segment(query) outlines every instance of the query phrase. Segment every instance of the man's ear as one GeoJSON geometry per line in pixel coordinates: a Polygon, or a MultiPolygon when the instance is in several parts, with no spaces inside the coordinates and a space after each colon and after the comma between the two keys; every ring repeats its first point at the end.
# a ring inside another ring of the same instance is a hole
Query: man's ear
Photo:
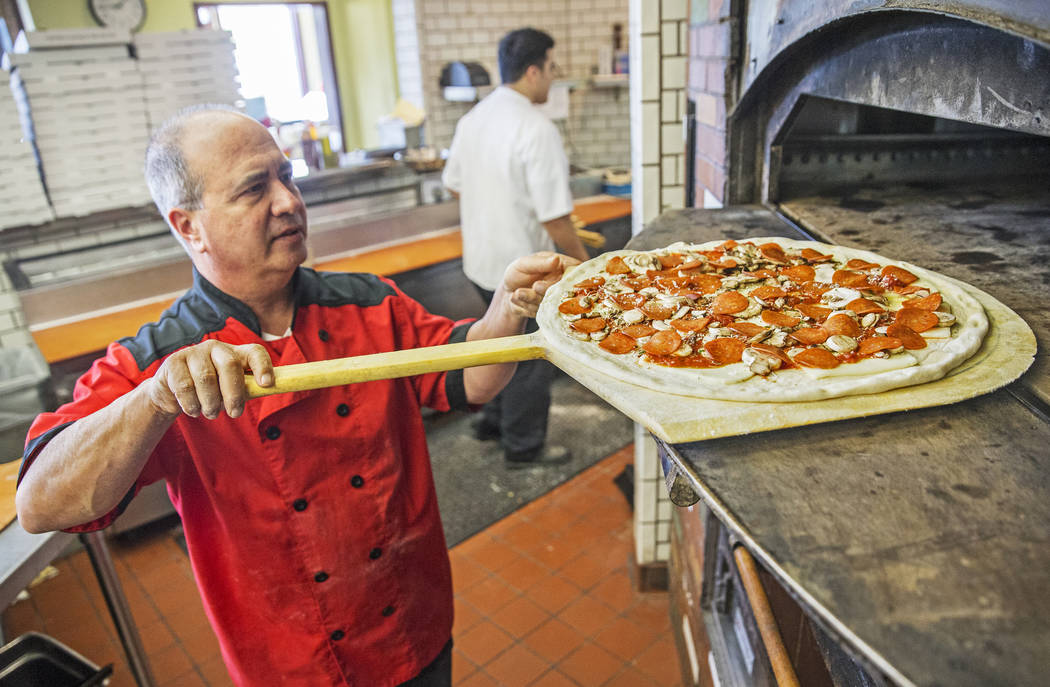
{"type": "Polygon", "coordinates": [[[185,245],[190,246],[196,249],[200,249],[200,235],[195,223],[191,212],[177,207],[171,209],[168,214],[168,219],[175,232],[183,241],[185,245]]]}

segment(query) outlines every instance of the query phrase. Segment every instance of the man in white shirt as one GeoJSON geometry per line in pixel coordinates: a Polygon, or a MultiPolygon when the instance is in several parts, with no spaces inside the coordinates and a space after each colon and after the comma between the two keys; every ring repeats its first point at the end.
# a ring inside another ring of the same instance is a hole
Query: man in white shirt
{"type": "MultiPolygon", "coordinates": [[[[511,31],[499,43],[499,64],[502,84],[458,121],[442,181],[459,199],[463,245],[463,271],[489,302],[507,266],[517,258],[542,250],[557,250],[583,261],[589,258],[570,220],[573,203],[569,185],[567,160],[558,129],[535,105],[546,102],[556,70],[553,55],[554,40],[543,31],[527,28],[511,31]]],[[[508,468],[563,462],[570,456],[564,447],[545,447],[553,367],[545,361],[520,362],[514,377],[501,394],[485,406],[475,429],[479,439],[501,439],[508,468]]],[[[536,325],[531,319],[526,331],[535,331],[536,325]]]]}

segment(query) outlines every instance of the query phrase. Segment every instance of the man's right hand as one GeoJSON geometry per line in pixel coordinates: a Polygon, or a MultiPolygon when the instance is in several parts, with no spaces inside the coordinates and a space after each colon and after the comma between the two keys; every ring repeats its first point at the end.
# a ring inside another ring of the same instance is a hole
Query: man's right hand
{"type": "Polygon", "coordinates": [[[178,351],[168,357],[150,380],[148,395],[153,406],[159,414],[166,415],[173,419],[181,413],[194,417],[216,418],[224,408],[230,418],[241,416],[247,397],[244,376],[245,370],[250,370],[261,387],[268,387],[274,383],[273,365],[267,350],[261,344],[247,344],[237,346],[210,340],[178,351]]]}

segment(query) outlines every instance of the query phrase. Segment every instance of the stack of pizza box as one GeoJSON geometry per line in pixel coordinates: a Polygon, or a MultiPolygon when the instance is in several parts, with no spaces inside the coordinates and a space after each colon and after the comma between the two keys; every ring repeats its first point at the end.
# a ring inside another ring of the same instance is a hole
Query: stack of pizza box
{"type": "Polygon", "coordinates": [[[0,209],[0,229],[17,226],[41,224],[54,218],[43,188],[35,150],[25,134],[17,105],[10,88],[0,85],[0,209]]]}
{"type": "Polygon", "coordinates": [[[137,34],[134,38],[134,45],[144,86],[147,109],[151,128],[155,128],[181,109],[192,105],[207,104],[237,105],[240,98],[237,66],[234,57],[234,45],[230,31],[200,29],[158,33],[137,34]]]}
{"type": "Polygon", "coordinates": [[[129,50],[128,35],[106,30],[82,29],[26,35],[27,52],[12,54],[13,88],[28,112],[50,202],[57,217],[81,216],[104,210],[149,204],[150,198],[141,174],[148,137],[148,126],[141,77],[129,50]]]}

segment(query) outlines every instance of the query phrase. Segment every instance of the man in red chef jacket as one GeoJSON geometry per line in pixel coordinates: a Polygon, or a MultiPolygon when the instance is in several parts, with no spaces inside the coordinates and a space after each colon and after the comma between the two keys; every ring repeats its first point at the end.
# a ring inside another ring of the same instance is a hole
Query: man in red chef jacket
{"type": "Polygon", "coordinates": [[[481,404],[493,397],[513,374],[513,363],[245,400],[244,370],[249,370],[263,387],[273,385],[273,366],[517,334],[535,311],[542,294],[574,260],[550,253],[521,258],[510,266],[482,320],[455,322],[429,313],[388,280],[369,274],[323,273],[299,266],[306,257],[306,210],[287,161],[265,128],[248,117],[227,109],[199,108],[181,113],[156,131],[147,153],[146,178],[157,206],[193,260],[194,286],[154,323],[113,344],[77,383],[72,403],[38,417],[29,434],[16,497],[19,521],[29,532],[94,530],[111,524],[141,487],[163,478],[182,521],[195,576],[234,683],[243,686],[302,685],[449,685],[453,602],[449,563],[419,408],[447,409],[481,404]]]}

